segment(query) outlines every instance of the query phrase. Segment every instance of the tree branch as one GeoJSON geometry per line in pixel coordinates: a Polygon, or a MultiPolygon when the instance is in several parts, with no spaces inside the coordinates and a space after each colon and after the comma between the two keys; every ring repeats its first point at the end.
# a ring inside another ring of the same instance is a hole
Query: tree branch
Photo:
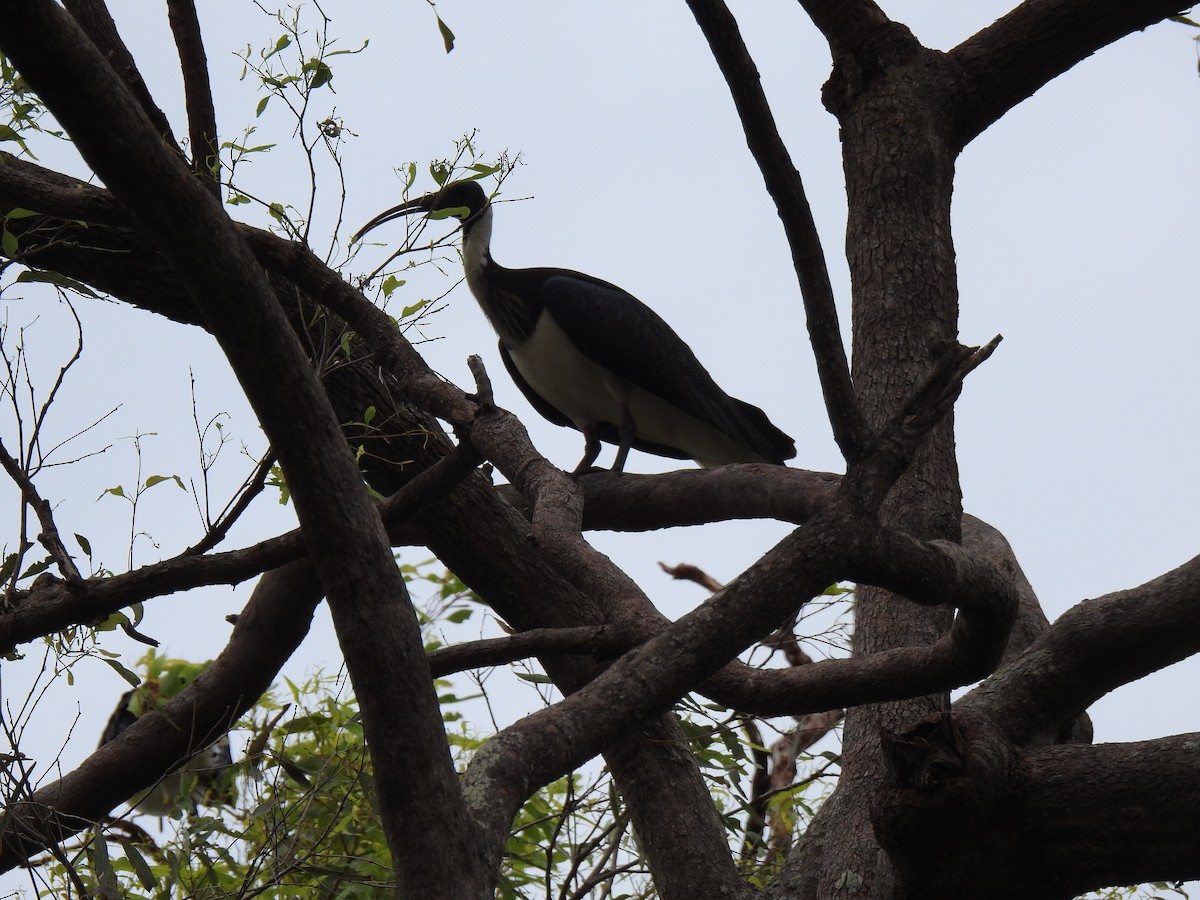
{"type": "Polygon", "coordinates": [[[160,140],[164,141],[176,151],[181,152],[173,137],[169,120],[155,102],[137,67],[134,59],[120,35],[109,11],[103,0],[64,0],[64,5],[75,21],[119,76],[153,126],[160,140]]]}
{"type": "MultiPolygon", "coordinates": [[[[139,601],[212,584],[236,584],[303,557],[307,551],[300,528],[242,549],[198,556],[189,549],[178,556],[119,575],[88,579],[75,584],[46,581],[16,596],[12,608],[0,616],[0,649],[6,650],[76,624],[91,623],[139,601]]],[[[399,491],[379,504],[380,514],[397,542],[401,537],[400,526],[414,519],[471,472],[476,462],[469,448],[461,447],[409,481],[399,491]]],[[[405,542],[417,542],[419,537],[406,532],[405,542]]]]}
{"type": "Polygon", "coordinates": [[[219,145],[216,118],[199,20],[193,0],[167,0],[168,18],[180,60],[184,83],[193,170],[204,179],[214,197],[220,197],[220,168],[218,154],[219,145]]]}
{"type": "Polygon", "coordinates": [[[1138,587],[1077,604],[1061,616],[1018,659],[958,702],[962,707],[989,715],[1018,746],[1043,746],[1056,741],[1076,716],[1109,691],[1200,652],[1200,556],[1138,587]]]}
{"type": "Polygon", "coordinates": [[[1055,746],[1026,757],[1016,753],[987,717],[963,711],[895,738],[890,755],[894,776],[879,794],[873,818],[877,835],[907,889],[934,900],[962,897],[965,889],[978,900],[999,900],[1013,896],[1074,897],[1099,887],[1161,880],[1186,880],[1200,875],[1200,858],[1195,851],[1195,836],[1200,830],[1200,775],[1195,765],[1200,735],[1188,734],[1139,743],[1055,746]],[[980,853],[980,834],[987,834],[987,848],[980,853]]]}
{"type": "Polygon", "coordinates": [[[5,840],[0,843],[0,871],[8,871],[48,846],[98,822],[116,806],[149,785],[181,761],[206,746],[256,702],[308,632],[312,613],[323,594],[314,569],[305,560],[266,574],[250,596],[227,645],[204,674],[169,702],[141,718],[115,740],[105,743],[71,773],[38,789],[31,797],[9,805],[0,821],[5,840]]]}
{"type": "Polygon", "coordinates": [[[533,629],[514,633],[505,637],[467,642],[439,648],[428,653],[433,677],[444,677],[464,670],[502,665],[535,656],[542,657],[561,655],[618,655],[628,649],[626,642],[614,639],[612,631],[601,625],[564,628],[533,629]]]}
{"type": "Polygon", "coordinates": [[[829,43],[835,55],[842,51],[856,52],[862,48],[866,42],[865,37],[876,30],[896,26],[873,0],[800,0],[800,4],[829,43]]]}
{"type": "Polygon", "coordinates": [[[202,555],[223,541],[229,530],[249,507],[254,500],[265,488],[266,481],[276,461],[274,453],[268,450],[256,465],[254,471],[238,490],[234,498],[222,513],[218,516],[218,520],[209,527],[201,540],[187,549],[186,554],[196,556],[202,555]]]}
{"type": "Polygon", "coordinates": [[[856,460],[869,450],[871,436],[854,394],[846,352],[842,340],[834,296],[821,243],[802,181],[778,131],[756,68],[740,34],[737,23],[722,0],[689,0],[689,5],[728,84],[752,154],[764,178],[765,185],[776,206],[786,236],[801,289],[808,328],[821,385],[834,436],[846,460],[856,460]]]}
{"type": "Polygon", "coordinates": [[[1039,891],[1056,892],[1059,896],[1078,895],[1094,888],[1162,880],[1185,881],[1200,878],[1200,854],[1196,853],[1195,836],[1200,833],[1200,771],[1195,764],[1200,748],[1200,734],[1192,733],[1127,744],[1070,745],[1048,748],[1030,759],[1031,779],[1021,819],[1013,828],[1021,840],[1020,864],[1008,872],[1019,872],[1019,881],[1009,885],[1004,897],[1030,896],[1039,891]],[[1097,778],[1097,773],[1120,773],[1115,777],[1097,778]]]}
{"type": "Polygon", "coordinates": [[[0,44],[73,138],[88,164],[143,224],[204,308],[205,318],[225,352],[287,474],[309,551],[321,578],[363,714],[367,742],[373,754],[385,832],[397,864],[397,880],[432,897],[463,897],[464,879],[482,889],[485,875],[472,865],[477,859],[415,617],[407,602],[405,585],[393,561],[380,519],[371,504],[328,401],[266,279],[217,201],[164,145],[121,82],[69,17],[48,0],[8,0],[0,4],[0,44]],[[443,863],[449,853],[461,867],[451,875],[443,863]],[[393,714],[396,707],[407,710],[402,722],[393,714]]]}
{"type": "Polygon", "coordinates": [[[782,670],[754,669],[735,662],[698,688],[708,697],[743,712],[763,716],[803,714],[946,691],[989,675],[1001,657],[1019,600],[1011,581],[994,563],[947,542],[921,543],[901,534],[847,525],[841,536],[845,554],[840,571],[847,577],[895,591],[916,603],[957,607],[959,613],[949,631],[928,645],[895,648],[844,659],[834,659],[782,670]]]}
{"type": "Polygon", "coordinates": [[[1187,9],[1194,4],[1180,0],[1142,0],[1133,4],[1123,0],[1027,0],[1005,16],[949,51],[948,57],[960,68],[964,82],[955,138],[960,149],[1006,113],[1050,81],[1106,45],[1187,9]]]}
{"type": "Polygon", "coordinates": [[[70,555],[63,544],[53,517],[52,509],[49,503],[41,497],[32,481],[19,462],[11,456],[0,440],[0,465],[15,483],[20,491],[25,503],[33,508],[38,519],[41,529],[38,539],[54,561],[67,584],[73,588],[79,587],[83,582],[82,576],[70,555]]]}

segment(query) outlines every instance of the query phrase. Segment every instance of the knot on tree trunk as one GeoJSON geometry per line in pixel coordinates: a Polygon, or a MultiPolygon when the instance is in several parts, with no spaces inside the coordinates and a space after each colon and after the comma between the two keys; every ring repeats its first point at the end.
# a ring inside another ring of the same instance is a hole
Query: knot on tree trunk
{"type": "Polygon", "coordinates": [[[1004,836],[1012,833],[1025,778],[1020,754],[988,717],[969,711],[946,712],[904,733],[880,735],[888,770],[871,812],[876,838],[889,856],[900,880],[914,897],[964,896],[988,882],[1003,890],[1003,872],[1011,861],[1004,836]],[[980,878],[984,868],[995,872],[999,878],[980,878]]]}

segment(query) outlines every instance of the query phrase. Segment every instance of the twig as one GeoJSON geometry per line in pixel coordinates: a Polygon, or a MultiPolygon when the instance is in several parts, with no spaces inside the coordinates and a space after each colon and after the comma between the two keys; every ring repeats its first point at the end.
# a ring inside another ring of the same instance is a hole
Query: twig
{"type": "Polygon", "coordinates": [[[46,549],[58,567],[65,581],[72,587],[83,587],[84,579],[62,542],[54,520],[50,504],[40,496],[32,481],[17,460],[10,455],[0,439],[0,464],[18,486],[25,501],[35,512],[41,526],[41,532],[38,536],[38,540],[46,549]]]}
{"type": "MultiPolygon", "coordinates": [[[[0,650],[5,650],[74,624],[89,622],[142,600],[209,584],[237,583],[302,557],[307,549],[299,528],[246,548],[203,556],[191,556],[187,553],[116,576],[83,580],[69,596],[64,596],[59,585],[24,595],[22,602],[0,619],[0,650]]],[[[392,529],[412,518],[473,470],[475,455],[470,445],[462,445],[416,477],[406,486],[380,504],[380,514],[392,529]]]]}
{"type": "Polygon", "coordinates": [[[660,568],[676,580],[689,580],[714,593],[720,590],[724,586],[719,582],[697,566],[687,563],[682,563],[672,566],[659,562],[660,568]]]}
{"type": "Polygon", "coordinates": [[[183,555],[201,556],[222,541],[232,526],[264,488],[266,480],[275,462],[275,455],[269,449],[245,483],[236,498],[219,516],[217,522],[212,525],[202,539],[195,545],[185,550],[183,555]]]}

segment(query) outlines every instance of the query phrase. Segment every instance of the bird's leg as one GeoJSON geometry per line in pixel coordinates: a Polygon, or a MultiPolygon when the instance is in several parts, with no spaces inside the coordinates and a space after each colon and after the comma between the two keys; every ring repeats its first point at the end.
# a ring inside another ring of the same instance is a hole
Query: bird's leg
{"type": "Polygon", "coordinates": [[[621,403],[622,420],[618,432],[620,444],[611,472],[622,472],[634,438],[636,433],[636,427],[629,406],[625,403],[621,403]]]}
{"type": "Polygon", "coordinates": [[[601,443],[596,433],[595,425],[587,425],[580,429],[585,437],[585,454],[573,471],[572,475],[579,475],[590,469],[601,451],[601,443]]]}

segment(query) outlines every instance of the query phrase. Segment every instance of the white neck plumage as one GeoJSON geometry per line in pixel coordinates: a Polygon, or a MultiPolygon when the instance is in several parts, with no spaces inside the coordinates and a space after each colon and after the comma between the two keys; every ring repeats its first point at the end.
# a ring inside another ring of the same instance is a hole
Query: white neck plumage
{"type": "Polygon", "coordinates": [[[465,276],[472,294],[482,300],[486,293],[483,278],[484,272],[490,260],[490,241],[492,229],[492,210],[490,204],[479,213],[477,217],[465,226],[462,247],[465,276]]]}

